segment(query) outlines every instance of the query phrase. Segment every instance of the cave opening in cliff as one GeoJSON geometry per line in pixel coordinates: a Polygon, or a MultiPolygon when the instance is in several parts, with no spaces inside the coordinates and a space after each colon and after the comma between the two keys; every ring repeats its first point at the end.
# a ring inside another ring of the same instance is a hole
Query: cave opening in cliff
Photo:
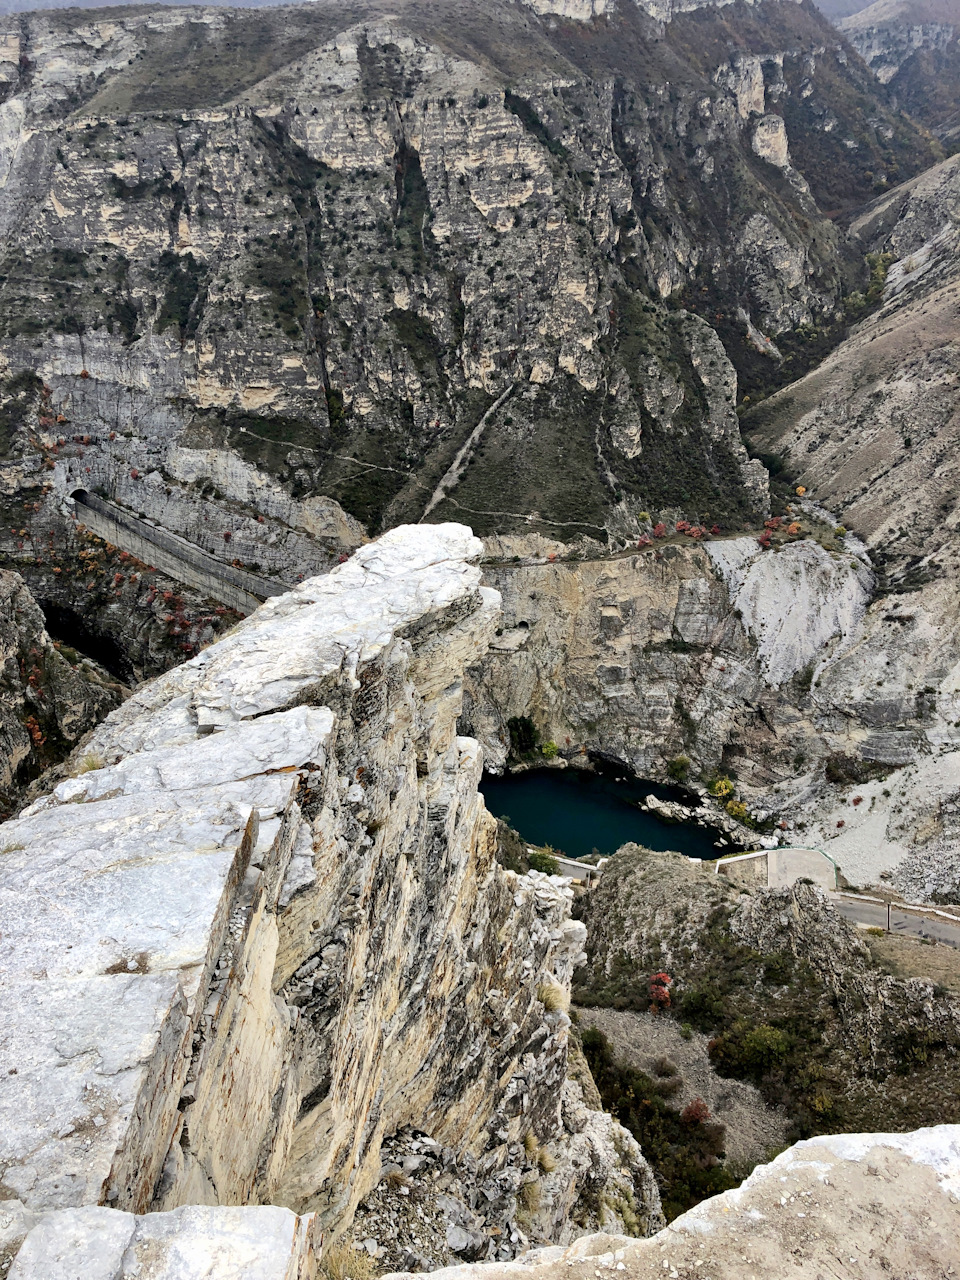
{"type": "Polygon", "coordinates": [[[91,627],[78,612],[66,606],[38,597],[38,603],[43,613],[47,631],[53,639],[67,645],[96,662],[117,679],[128,684],[134,682],[137,676],[132,664],[116,641],[91,627]]]}

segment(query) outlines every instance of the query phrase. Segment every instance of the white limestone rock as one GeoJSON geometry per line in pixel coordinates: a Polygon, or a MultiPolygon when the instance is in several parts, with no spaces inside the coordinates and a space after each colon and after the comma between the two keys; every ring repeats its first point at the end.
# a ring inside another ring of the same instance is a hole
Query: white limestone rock
{"type": "Polygon", "coordinates": [[[319,1242],[311,1216],[300,1218],[287,1209],[270,1206],[243,1208],[214,1208],[191,1206],[168,1213],[141,1216],[93,1207],[49,1213],[29,1236],[10,1273],[11,1280],[43,1275],[48,1280],[152,1280],[314,1280],[319,1242]]]}
{"type": "MultiPolygon", "coordinates": [[[[527,1130],[562,1150],[580,1139],[564,1127],[560,1095],[566,1071],[569,1017],[540,1000],[545,985],[567,992],[583,951],[584,927],[569,920],[572,890],[563,878],[505,872],[496,863],[495,827],[477,790],[483,762],[477,743],[457,733],[464,671],[486,650],[499,615],[499,594],[479,585],[479,543],[463,525],[396,528],[335,571],[268,602],[220,642],[135,694],[90,738],[74,775],[0,831],[0,1039],[9,1073],[0,1076],[0,1155],[5,1191],[31,1210],[77,1207],[88,1215],[61,1221],[100,1266],[93,1206],[159,1213],[134,1231],[109,1275],[134,1275],[135,1264],[154,1259],[157,1276],[260,1276],[258,1254],[214,1238],[228,1216],[200,1232],[211,1245],[176,1243],[203,1218],[162,1216],[185,1205],[279,1203],[314,1210],[325,1229],[343,1231],[379,1177],[381,1143],[410,1126],[457,1153],[470,1180],[466,1195],[524,1160],[527,1130]]],[[[630,1189],[642,1221],[660,1222],[659,1198],[650,1171],[636,1150],[622,1169],[615,1144],[592,1145],[590,1194],[607,1184],[630,1189]]],[[[513,1201],[498,1194],[498,1204],[453,1243],[517,1252],[528,1238],[509,1224],[513,1201]]],[[[580,1217],[583,1158],[555,1170],[551,1222],[580,1217]]],[[[270,1255],[263,1276],[312,1277],[312,1266],[288,1243],[282,1262],[270,1255]]],[[[285,1210],[276,1210],[290,1239],[306,1228],[285,1210]]],[[[58,1257],[53,1227],[35,1248],[58,1257]]]]}
{"type": "MultiPolygon", "coordinates": [[[[570,1245],[533,1249],[517,1260],[467,1263],[434,1271],[439,1280],[589,1280],[610,1270],[640,1277],[691,1275],[737,1280],[749,1273],[757,1280],[782,1280],[785,1255],[796,1259],[796,1274],[803,1278],[838,1272],[878,1279],[888,1275],[940,1280],[960,1264],[960,1125],[943,1125],[904,1134],[829,1135],[800,1142],[751,1174],[740,1187],[704,1201],[645,1241],[606,1231],[580,1237],[570,1245]]],[[[10,1273],[12,1280],[188,1280],[313,1280],[319,1251],[315,1218],[272,1207],[228,1208],[192,1207],[140,1217],[107,1209],[83,1208],[45,1214],[28,1234],[10,1273]]],[[[391,1273],[387,1280],[405,1279],[412,1273],[391,1273]]]]}
{"type": "Polygon", "coordinates": [[[787,545],[777,552],[763,551],[752,537],[707,544],[707,552],[728,586],[732,606],[740,612],[745,627],[757,644],[758,655],[766,680],[777,688],[809,664],[823,660],[832,645],[833,654],[852,640],[863,620],[873,587],[873,573],[858,557],[826,552],[817,542],[808,539],[787,545]]]}

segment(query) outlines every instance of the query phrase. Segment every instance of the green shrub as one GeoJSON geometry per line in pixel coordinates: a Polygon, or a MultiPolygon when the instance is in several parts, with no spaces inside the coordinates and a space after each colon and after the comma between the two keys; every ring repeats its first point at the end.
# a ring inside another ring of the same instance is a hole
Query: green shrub
{"type": "Polygon", "coordinates": [[[723,798],[733,796],[734,788],[732,781],[727,777],[722,775],[714,778],[708,786],[708,790],[711,796],[718,798],[723,798]]]}
{"type": "Polygon", "coordinates": [[[691,762],[689,758],[683,754],[672,759],[667,762],[667,773],[670,778],[678,782],[684,782],[687,777],[691,762]]]}
{"type": "Polygon", "coordinates": [[[790,1052],[791,1040],[786,1032],[769,1024],[752,1025],[745,1020],[739,1020],[727,1031],[712,1041],[709,1050],[711,1058],[715,1063],[733,1073],[759,1080],[768,1072],[782,1064],[790,1052]]]}
{"type": "Polygon", "coordinates": [[[548,875],[560,875],[560,865],[548,850],[533,850],[527,852],[526,856],[529,868],[548,875]]]}
{"type": "Polygon", "coordinates": [[[559,747],[555,741],[549,740],[542,744],[540,749],[543,757],[549,760],[557,757],[559,751],[559,747]]]}

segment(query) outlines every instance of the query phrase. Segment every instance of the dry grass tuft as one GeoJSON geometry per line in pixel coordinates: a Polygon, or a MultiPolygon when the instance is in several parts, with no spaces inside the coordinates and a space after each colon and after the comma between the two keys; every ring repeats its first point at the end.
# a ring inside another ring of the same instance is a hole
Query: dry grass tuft
{"type": "Polygon", "coordinates": [[[537,996],[547,1012],[566,1012],[570,1004],[570,995],[559,983],[549,979],[537,987],[537,996]]]}
{"type": "Polygon", "coordinates": [[[81,757],[74,770],[73,776],[79,776],[88,772],[99,770],[105,767],[106,762],[103,756],[97,752],[88,752],[81,757]]]}
{"type": "Polygon", "coordinates": [[[325,1280],[373,1280],[378,1275],[374,1259],[363,1249],[355,1249],[350,1240],[340,1239],[333,1242],[324,1250],[321,1261],[320,1270],[325,1280]]]}

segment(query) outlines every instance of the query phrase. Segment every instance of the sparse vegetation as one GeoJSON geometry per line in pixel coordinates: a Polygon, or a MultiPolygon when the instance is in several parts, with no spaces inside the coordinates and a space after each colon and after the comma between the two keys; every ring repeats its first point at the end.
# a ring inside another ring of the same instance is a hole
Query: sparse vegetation
{"type": "Polygon", "coordinates": [[[547,875],[560,875],[560,866],[549,847],[541,849],[528,849],[526,856],[529,868],[547,875]]]}
{"type": "Polygon", "coordinates": [[[338,1239],[327,1245],[323,1252],[320,1265],[320,1270],[325,1280],[374,1280],[378,1272],[374,1261],[365,1249],[354,1247],[351,1241],[338,1239]]]}
{"type": "Polygon", "coordinates": [[[589,1027],[581,1032],[583,1049],[604,1104],[636,1137],[655,1172],[666,1218],[671,1220],[701,1200],[737,1185],[739,1180],[724,1167],[724,1126],[712,1120],[704,1104],[679,1112],[664,1099],[677,1091],[679,1083],[673,1073],[658,1081],[633,1068],[619,1063],[602,1033],[589,1027]]]}
{"type": "Polygon", "coordinates": [[[76,767],[75,776],[79,776],[85,773],[99,770],[105,767],[105,760],[101,753],[94,752],[87,752],[78,761],[76,767]]]}
{"type": "Polygon", "coordinates": [[[907,988],[879,995],[877,965],[848,933],[849,927],[821,903],[815,887],[798,883],[793,890],[761,890],[751,899],[740,899],[736,888],[702,872],[675,877],[670,862],[676,855],[621,851],[606,864],[603,879],[581,905],[588,927],[588,964],[575,976],[575,1004],[646,1012],[650,1004],[650,985],[670,954],[671,1003],[660,1012],[709,1036],[709,1055],[718,1072],[754,1083],[768,1102],[784,1109],[791,1122],[791,1140],[824,1131],[882,1131],[938,1122],[960,1114],[960,1013],[944,990],[934,1016],[925,1011],[923,993],[907,988]],[[759,951],[744,940],[756,926],[741,923],[766,914],[781,921],[776,944],[759,951]],[[655,910],[667,911],[674,907],[674,923],[651,928],[655,910]],[[804,921],[803,945],[794,938],[791,920],[804,921]],[[913,1076],[908,1094],[896,1082],[905,1071],[913,1076]]]}
{"type": "Polygon", "coordinates": [[[550,978],[537,987],[537,996],[547,1012],[566,1012],[569,1007],[570,1001],[569,993],[558,983],[550,978]]]}
{"type": "Polygon", "coordinates": [[[690,758],[684,755],[680,755],[671,759],[667,763],[667,774],[673,780],[679,783],[686,781],[691,763],[690,758]]]}

